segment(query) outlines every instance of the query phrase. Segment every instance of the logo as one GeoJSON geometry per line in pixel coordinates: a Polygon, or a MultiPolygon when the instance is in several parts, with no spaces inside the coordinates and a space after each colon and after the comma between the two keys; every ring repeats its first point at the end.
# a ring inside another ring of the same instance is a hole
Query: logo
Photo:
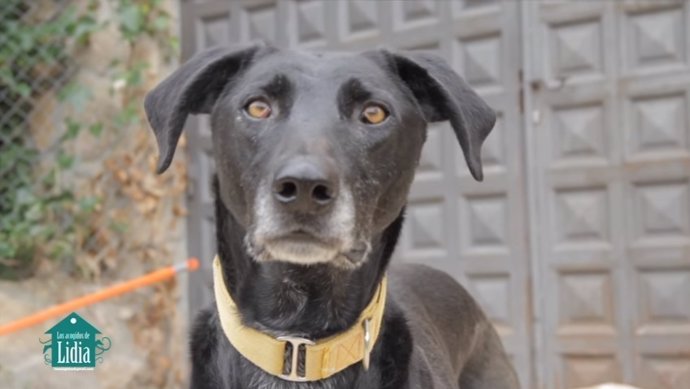
{"type": "Polygon", "coordinates": [[[100,331],[76,313],[72,313],[44,333],[51,335],[49,339],[44,341],[39,339],[40,343],[43,344],[44,364],[52,366],[54,370],[93,370],[97,362],[102,363],[103,359],[102,354],[111,348],[110,338],[103,336],[100,331]]]}

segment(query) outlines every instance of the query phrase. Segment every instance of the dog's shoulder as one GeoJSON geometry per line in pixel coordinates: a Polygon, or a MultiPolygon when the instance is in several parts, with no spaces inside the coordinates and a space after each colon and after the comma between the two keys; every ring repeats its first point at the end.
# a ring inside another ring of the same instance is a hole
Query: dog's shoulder
{"type": "Polygon", "coordinates": [[[449,283],[454,284],[458,283],[449,275],[445,272],[424,264],[418,263],[409,263],[393,262],[389,267],[388,274],[392,279],[403,280],[408,283],[427,282],[441,282],[445,284],[449,283]]]}
{"type": "Polygon", "coordinates": [[[473,302],[472,298],[462,285],[447,273],[424,264],[404,263],[393,263],[389,269],[388,274],[392,291],[409,297],[415,297],[425,300],[429,297],[432,297],[434,301],[443,302],[450,304],[459,304],[457,303],[469,304],[473,302]],[[411,294],[415,296],[408,296],[411,294]]]}
{"type": "Polygon", "coordinates": [[[451,327],[466,325],[487,321],[479,306],[466,289],[462,285],[446,272],[421,264],[395,263],[390,266],[388,273],[391,294],[402,307],[409,319],[415,320],[409,315],[420,315],[420,312],[425,312],[423,316],[432,318],[437,317],[436,325],[445,325],[451,327]]]}
{"type": "MultiPolygon", "coordinates": [[[[390,297],[394,299],[403,310],[415,344],[412,360],[411,372],[417,371],[428,378],[420,381],[430,380],[434,382],[433,387],[442,388],[452,387],[458,383],[452,380],[447,381],[449,377],[458,377],[474,346],[484,338],[484,332],[490,328],[490,324],[473,298],[455,279],[445,272],[420,264],[394,264],[389,269],[390,297]]],[[[433,386],[428,383],[425,387],[433,386]]]]}

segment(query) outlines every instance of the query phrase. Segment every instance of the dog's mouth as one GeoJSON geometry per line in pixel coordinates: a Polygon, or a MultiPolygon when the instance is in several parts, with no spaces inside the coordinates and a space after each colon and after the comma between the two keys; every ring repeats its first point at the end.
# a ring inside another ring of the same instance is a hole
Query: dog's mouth
{"type": "Polygon", "coordinates": [[[297,229],[280,236],[273,239],[280,240],[287,240],[292,241],[296,243],[315,244],[329,244],[328,239],[321,238],[315,235],[315,234],[304,229],[297,229]]]}
{"type": "Polygon", "coordinates": [[[345,242],[341,239],[322,237],[304,229],[296,229],[286,233],[261,239],[253,244],[248,245],[251,254],[259,261],[279,261],[305,265],[326,263],[345,268],[357,268],[365,259],[370,249],[368,243],[362,242],[355,244],[345,242]]]}

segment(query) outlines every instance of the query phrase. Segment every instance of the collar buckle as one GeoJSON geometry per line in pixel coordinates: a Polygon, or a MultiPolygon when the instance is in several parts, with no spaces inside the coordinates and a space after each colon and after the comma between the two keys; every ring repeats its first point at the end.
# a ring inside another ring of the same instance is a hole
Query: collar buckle
{"type": "Polygon", "coordinates": [[[363,328],[364,332],[363,340],[364,346],[364,353],[362,362],[365,371],[368,370],[370,363],[370,355],[373,348],[372,336],[371,329],[371,323],[372,319],[367,317],[362,323],[363,328]]]}
{"type": "MultiPolygon", "coordinates": [[[[281,374],[280,377],[285,380],[295,382],[303,382],[307,381],[307,377],[298,375],[298,369],[300,358],[299,359],[300,351],[300,346],[305,345],[304,363],[305,367],[305,375],[306,373],[306,345],[314,345],[315,343],[311,340],[304,338],[288,336],[281,336],[276,339],[290,344],[292,348],[291,353],[291,366],[288,374],[281,374]]],[[[283,373],[285,370],[285,366],[283,366],[283,373]]]]}

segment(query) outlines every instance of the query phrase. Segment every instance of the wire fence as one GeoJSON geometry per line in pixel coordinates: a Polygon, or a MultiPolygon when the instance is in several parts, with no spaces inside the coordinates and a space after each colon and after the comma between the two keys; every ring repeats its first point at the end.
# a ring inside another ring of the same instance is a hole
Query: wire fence
{"type": "MultiPolygon", "coordinates": [[[[155,175],[155,146],[141,109],[144,93],[162,75],[176,39],[170,12],[177,0],[0,0],[0,301],[1,310],[17,317],[37,307],[50,305],[65,296],[76,296],[103,283],[111,283],[170,264],[172,253],[181,252],[186,177],[184,160],[178,159],[171,168],[175,173],[164,176],[155,175]],[[19,279],[23,282],[4,282],[19,279]]],[[[138,357],[129,362],[126,375],[105,369],[95,376],[81,377],[82,386],[134,387],[163,388],[180,387],[184,368],[180,343],[170,341],[181,337],[182,315],[176,315],[176,284],[168,283],[91,308],[98,318],[107,319],[110,331],[121,340],[120,346],[138,357]]],[[[10,355],[0,354],[0,388],[46,387],[67,387],[75,382],[54,382],[34,364],[27,364],[21,355],[34,356],[35,332],[18,333],[10,355]]]]}
{"type": "MultiPolygon", "coordinates": [[[[75,68],[75,64],[68,54],[67,39],[65,33],[75,16],[68,14],[68,3],[61,1],[34,1],[6,0],[0,3],[0,130],[0,146],[20,145],[24,147],[31,147],[31,137],[27,133],[29,120],[42,112],[40,97],[49,91],[59,91],[67,83],[75,68]]],[[[15,166],[3,165],[3,176],[15,166]]]]}
{"type": "Polygon", "coordinates": [[[71,53],[80,37],[89,32],[90,19],[79,13],[72,2],[57,0],[2,0],[0,4],[0,277],[29,270],[29,264],[33,261],[37,247],[34,240],[38,235],[45,234],[50,227],[41,221],[45,207],[54,199],[43,197],[45,188],[53,186],[50,169],[40,173],[37,166],[42,151],[53,149],[56,140],[44,135],[54,133],[53,129],[63,124],[51,120],[52,105],[66,95],[68,82],[77,69],[71,53]]]}

